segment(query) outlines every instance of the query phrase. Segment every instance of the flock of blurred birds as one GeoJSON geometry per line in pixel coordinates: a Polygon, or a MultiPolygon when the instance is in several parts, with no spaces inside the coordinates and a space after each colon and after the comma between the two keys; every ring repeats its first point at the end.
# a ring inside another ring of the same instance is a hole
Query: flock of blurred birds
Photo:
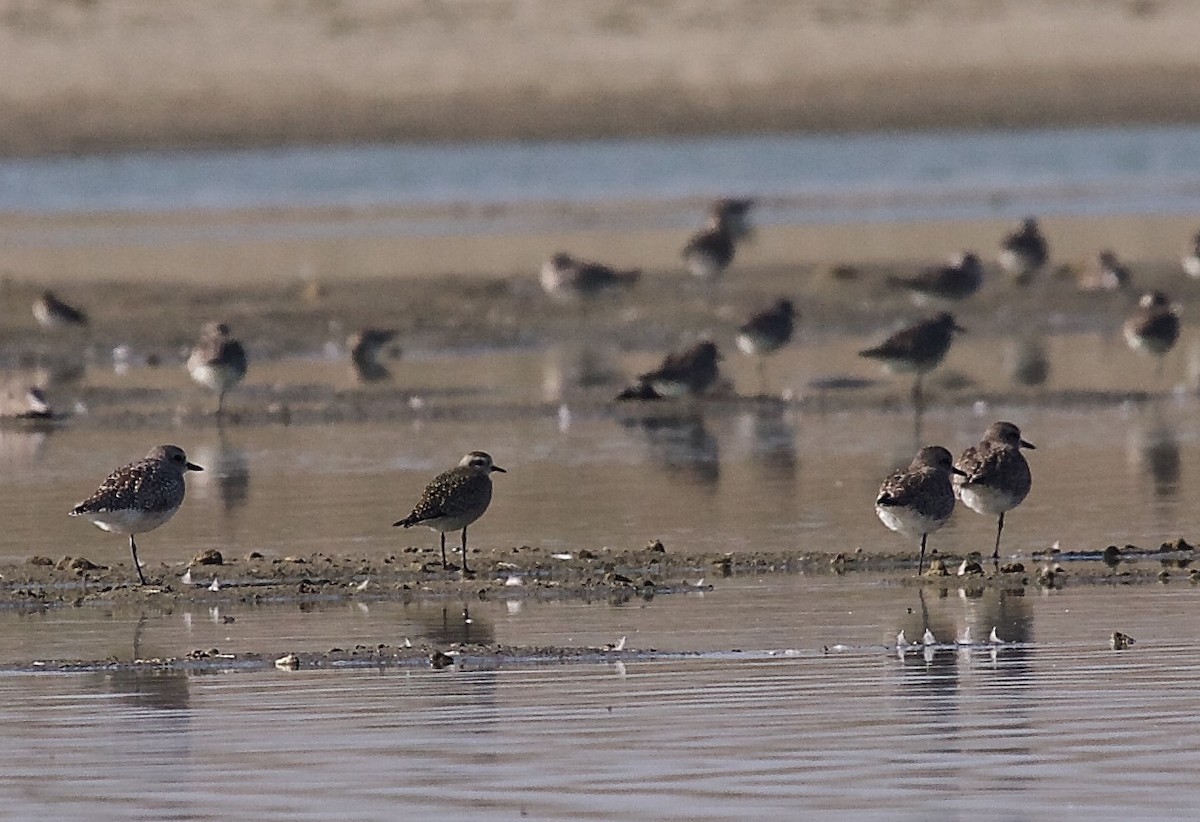
{"type": "MultiPolygon", "coordinates": [[[[877,345],[859,352],[861,356],[880,362],[888,372],[916,374],[911,396],[919,410],[922,399],[922,377],[940,364],[961,328],[950,311],[942,310],[896,331],[877,345]]],[[[755,233],[750,218],[756,203],[752,198],[720,198],[711,204],[706,225],[691,236],[682,250],[684,266],[696,280],[717,281],[733,263],[739,246],[755,233]]],[[[703,339],[665,356],[658,367],[641,374],[616,396],[620,400],[647,400],[700,396],[710,392],[720,379],[721,348],[712,339],[703,339]]],[[[559,251],[541,266],[540,283],[545,293],[558,300],[584,303],[603,294],[626,291],[638,283],[641,269],[624,269],[559,251]]],[[[217,394],[216,414],[224,414],[226,394],[246,377],[248,361],[246,350],[224,322],[205,324],[185,363],[193,381],[217,394]]],[[[942,264],[928,267],[909,277],[888,276],[889,287],[912,294],[917,304],[949,308],[979,292],[984,280],[984,263],[975,251],[963,251],[942,264]]],[[[791,298],[783,296],[749,316],[737,329],[732,343],[745,355],[757,358],[760,393],[767,394],[765,359],[791,342],[799,315],[791,298]]],[[[1132,350],[1160,357],[1173,348],[1180,334],[1180,317],[1169,295],[1157,290],[1143,293],[1133,314],[1125,321],[1122,334],[1132,350]]],[[[1036,219],[1029,217],[999,241],[996,262],[1017,285],[1031,285],[1050,264],[1050,246],[1036,219]]],[[[378,357],[395,342],[395,330],[365,327],[346,341],[351,363],[363,383],[384,379],[390,374],[378,357]]],[[[1118,291],[1131,287],[1130,271],[1111,250],[1102,250],[1091,263],[1075,273],[1081,290],[1118,291]]],[[[11,419],[56,419],[41,385],[9,389],[0,408],[0,417],[11,419]]],[[[35,318],[44,329],[83,328],[89,323],[86,313],[47,290],[32,304],[35,318]]],[[[1200,231],[1181,264],[1186,275],[1200,280],[1200,231]]]]}

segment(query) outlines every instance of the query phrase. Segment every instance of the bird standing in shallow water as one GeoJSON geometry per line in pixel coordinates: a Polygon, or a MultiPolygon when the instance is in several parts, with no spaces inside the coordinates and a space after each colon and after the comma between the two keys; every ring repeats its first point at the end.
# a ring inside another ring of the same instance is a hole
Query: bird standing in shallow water
{"type": "Polygon", "coordinates": [[[998,562],[1001,537],[1006,512],[1016,507],[1025,499],[1031,488],[1031,473],[1027,462],[1020,449],[1032,449],[1036,447],[1023,439],[1019,428],[1011,422],[999,421],[989,427],[980,443],[967,449],[957,461],[955,467],[961,476],[954,479],[958,498],[970,509],[985,515],[999,515],[993,561],[998,562]]]}
{"type": "Polygon", "coordinates": [[[697,396],[704,393],[718,378],[718,362],[721,358],[715,343],[704,340],[681,352],[668,354],[658,368],[640,375],[638,379],[641,384],[650,386],[658,397],[672,397],[697,396]]]}
{"type": "Polygon", "coordinates": [[[953,466],[953,456],[942,446],[926,446],[919,451],[908,467],[889,476],[880,487],[875,506],[876,514],[886,527],[913,539],[920,538],[918,573],[922,572],[928,534],[935,532],[947,522],[954,510],[955,496],[950,475],[962,473],[953,466]]]}
{"type": "Polygon", "coordinates": [[[601,263],[578,259],[566,252],[557,252],[543,264],[540,274],[540,281],[544,291],[549,295],[562,299],[580,298],[585,299],[610,291],[636,284],[642,274],[640,269],[621,270],[601,263]]]}
{"type": "Polygon", "coordinates": [[[942,362],[953,340],[953,334],[964,332],[951,314],[943,312],[935,316],[904,328],[889,337],[880,345],[859,352],[859,356],[880,361],[887,370],[894,372],[916,372],[916,378],[912,392],[914,404],[920,410],[922,403],[922,376],[942,362]]]}
{"type": "Polygon", "coordinates": [[[952,301],[962,300],[977,292],[982,285],[983,268],[978,256],[970,250],[954,256],[946,263],[925,269],[911,277],[888,276],[887,281],[889,285],[910,292],[919,305],[933,300],[952,301]]]}
{"type": "Polygon", "coordinates": [[[138,559],[134,535],[152,530],[166,523],[181,506],[185,493],[184,474],[189,471],[202,471],[202,467],[190,463],[182,449],[173,445],[162,445],[151,450],[145,458],[117,469],[108,476],[97,491],[74,508],[69,515],[84,517],[103,530],[115,533],[128,534],[133,563],[142,585],[148,584],[138,559]]]}
{"type": "Polygon", "coordinates": [[[1161,374],[1163,356],[1173,348],[1178,339],[1180,330],[1180,321],[1169,297],[1161,291],[1150,291],[1142,295],[1139,301],[1137,312],[1123,324],[1123,334],[1129,347],[1136,352],[1157,357],[1156,374],[1161,374]]]}
{"type": "Polygon", "coordinates": [[[791,338],[794,332],[794,325],[796,314],[793,303],[787,299],[780,299],[770,308],[757,313],[738,329],[736,344],[739,350],[749,356],[757,356],[760,392],[765,395],[766,389],[765,357],[783,347],[791,338]]]}
{"type": "Polygon", "coordinates": [[[461,554],[463,574],[471,573],[467,563],[467,527],[481,517],[489,506],[492,495],[491,472],[506,473],[505,469],[495,465],[490,455],[481,451],[473,451],[466,454],[456,467],[439,475],[426,486],[420,500],[408,516],[392,525],[406,528],[416,525],[423,525],[439,532],[443,569],[450,569],[446,554],[446,532],[462,530],[461,554]]]}
{"type": "Polygon", "coordinates": [[[242,344],[231,336],[230,327],[224,323],[212,322],[202,326],[200,339],[193,348],[187,361],[187,370],[194,381],[218,393],[217,416],[223,415],[223,403],[226,392],[243,380],[247,370],[247,356],[242,344]]]}
{"type": "Polygon", "coordinates": [[[687,269],[696,278],[709,281],[717,279],[731,264],[735,252],[736,240],[728,214],[721,210],[714,210],[705,228],[693,235],[683,249],[682,254],[687,269]]]}

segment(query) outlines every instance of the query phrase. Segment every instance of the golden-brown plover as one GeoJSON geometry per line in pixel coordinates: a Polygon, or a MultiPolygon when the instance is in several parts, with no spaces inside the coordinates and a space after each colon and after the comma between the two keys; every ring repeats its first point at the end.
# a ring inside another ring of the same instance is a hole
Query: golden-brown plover
{"type": "Polygon", "coordinates": [[[1006,512],[1016,507],[1025,499],[1031,488],[1031,473],[1021,448],[1032,449],[1036,447],[1023,439],[1019,428],[1011,422],[1001,421],[992,424],[985,433],[981,442],[967,449],[954,465],[961,474],[954,479],[957,496],[968,508],[985,515],[999,515],[993,561],[998,562],[1001,536],[1006,512]]]}
{"type": "Polygon", "coordinates": [[[1178,339],[1180,331],[1180,321],[1169,297],[1161,291],[1149,291],[1142,295],[1139,301],[1137,311],[1123,324],[1123,335],[1129,347],[1136,352],[1157,357],[1156,372],[1161,373],[1163,355],[1173,348],[1178,339]]]}
{"type": "Polygon", "coordinates": [[[97,491],[70,511],[70,516],[83,516],[104,531],[128,534],[133,563],[142,585],[148,584],[138,559],[134,534],[150,531],[166,523],[181,506],[185,495],[184,474],[188,471],[202,471],[201,467],[189,462],[184,451],[176,445],[162,445],[152,449],[145,458],[117,469],[107,477],[97,491]]]}
{"type": "Polygon", "coordinates": [[[954,510],[955,496],[950,475],[960,473],[953,465],[953,456],[942,446],[927,446],[920,450],[907,468],[892,474],[881,485],[875,504],[876,514],[886,527],[912,539],[920,539],[918,573],[922,572],[927,536],[941,528],[949,519],[954,510]]]}
{"type": "Polygon", "coordinates": [[[492,497],[492,481],[490,475],[494,472],[506,473],[505,469],[495,465],[490,455],[480,450],[466,453],[457,466],[439,475],[426,486],[420,500],[408,516],[392,524],[406,528],[416,525],[423,525],[439,532],[443,568],[450,568],[446,555],[446,532],[462,530],[461,546],[462,572],[470,573],[467,562],[467,528],[486,512],[492,497]]]}
{"type": "Polygon", "coordinates": [[[911,277],[890,276],[886,279],[889,284],[912,294],[915,302],[923,304],[933,300],[949,301],[960,301],[976,293],[983,283],[983,266],[975,252],[965,251],[953,256],[945,263],[924,269],[911,277]]]}
{"type": "Polygon", "coordinates": [[[735,341],[739,350],[748,356],[756,356],[758,360],[758,370],[761,393],[766,394],[765,357],[787,344],[793,336],[796,314],[794,306],[791,300],[784,298],[778,300],[772,307],[754,314],[746,323],[739,327],[735,341]]]}
{"type": "Polygon", "coordinates": [[[716,345],[710,341],[704,340],[682,351],[668,354],[658,368],[640,375],[639,382],[652,388],[658,397],[671,397],[698,396],[708,390],[718,378],[718,362],[721,358],[716,345]]]}
{"type": "Polygon", "coordinates": [[[705,280],[716,280],[728,267],[734,258],[736,239],[729,218],[724,212],[716,211],[710,217],[704,229],[692,235],[683,249],[682,254],[687,269],[694,277],[705,280]]]}
{"type": "Polygon", "coordinates": [[[33,315],[40,326],[46,329],[57,329],[75,327],[84,327],[88,325],[88,319],[85,313],[79,309],[61,301],[51,290],[45,290],[33,304],[32,309],[33,315]]]}
{"type": "Polygon", "coordinates": [[[202,327],[200,339],[193,348],[187,361],[187,370],[194,381],[205,387],[218,393],[217,415],[222,415],[224,397],[227,391],[243,380],[247,370],[247,356],[242,344],[231,336],[229,325],[218,322],[209,322],[202,327]]]}
{"type": "Polygon", "coordinates": [[[566,252],[557,252],[543,264],[540,274],[540,281],[543,289],[548,295],[561,299],[587,298],[635,284],[641,276],[641,269],[619,269],[602,263],[580,259],[566,252]]]}
{"type": "Polygon", "coordinates": [[[1000,244],[999,262],[1002,268],[1020,285],[1030,284],[1049,260],[1048,244],[1036,219],[1027,216],[1016,230],[1003,237],[1000,244]]]}
{"type": "Polygon", "coordinates": [[[925,373],[935,368],[944,358],[952,342],[954,333],[966,331],[958,325],[951,314],[944,312],[904,328],[892,335],[879,345],[859,352],[859,356],[880,361],[887,370],[896,373],[916,373],[916,378],[912,392],[914,403],[920,405],[922,397],[922,378],[925,373]]]}

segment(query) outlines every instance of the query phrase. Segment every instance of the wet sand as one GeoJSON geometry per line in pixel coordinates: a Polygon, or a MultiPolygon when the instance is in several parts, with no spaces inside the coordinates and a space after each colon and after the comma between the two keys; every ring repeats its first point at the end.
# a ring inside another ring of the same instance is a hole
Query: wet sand
{"type": "Polygon", "coordinates": [[[1200,120],[1200,102],[1191,91],[1200,79],[1194,33],[1200,26],[1200,10],[1194,4],[1161,0],[1111,0],[1082,4],[1066,0],[900,0],[707,3],[677,0],[647,5],[626,0],[480,0],[450,3],[354,1],[281,5],[267,0],[222,5],[186,0],[50,3],[0,2],[0,69],[7,81],[0,107],[0,153],[23,154],[176,146],[272,145],[338,141],[515,139],[815,130],[1182,122],[1200,120]]]}

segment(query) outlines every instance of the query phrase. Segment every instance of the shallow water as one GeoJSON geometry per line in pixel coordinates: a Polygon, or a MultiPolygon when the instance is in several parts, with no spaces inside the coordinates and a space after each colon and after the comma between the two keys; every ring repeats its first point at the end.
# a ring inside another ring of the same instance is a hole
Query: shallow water
{"type": "MultiPolygon", "coordinates": [[[[792,577],[722,581],[710,594],[660,598],[636,606],[472,603],[472,630],[506,641],[592,645],[627,634],[629,648],[711,652],[696,658],[607,664],[411,669],[188,674],[180,671],[102,670],[77,674],[0,675],[0,791],[9,815],[137,819],[188,818],[378,819],[430,815],[448,819],[735,818],[956,819],[1190,818],[1200,797],[1193,774],[1200,760],[1196,589],[1189,586],[1071,589],[1019,596],[913,589],[859,576],[818,581],[792,577]],[[926,624],[951,642],[969,624],[978,638],[996,625],[1005,645],[896,653],[893,636],[902,627],[911,635],[926,624]],[[1117,627],[1139,640],[1126,652],[1109,651],[1106,636],[1117,627]]],[[[37,633],[50,648],[88,641],[126,659],[136,641],[141,651],[187,643],[228,647],[277,632],[280,649],[425,635],[444,641],[467,628],[457,608],[389,604],[314,609],[229,607],[237,622],[217,625],[200,613],[106,615],[93,607],[28,616],[0,615],[6,638],[37,633]]]]}

